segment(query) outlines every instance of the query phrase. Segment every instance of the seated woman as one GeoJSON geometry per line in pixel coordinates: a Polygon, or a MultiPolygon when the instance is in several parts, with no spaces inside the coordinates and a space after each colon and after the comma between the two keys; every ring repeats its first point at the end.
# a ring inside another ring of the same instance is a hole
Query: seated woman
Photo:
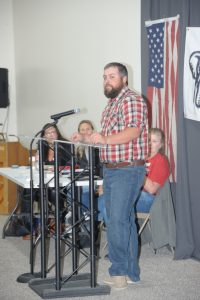
{"type": "MultiPolygon", "coordinates": [[[[89,167],[89,158],[88,147],[82,146],[78,146],[76,149],[77,164],[78,164],[81,169],[88,169],[89,167]]],[[[94,127],[91,121],[89,120],[83,120],[79,123],[78,128],[78,132],[83,138],[83,140],[87,142],[87,137],[88,137],[93,133],[94,129],[94,127]]],[[[94,157],[93,157],[95,168],[95,174],[98,174],[99,176],[100,169],[101,167],[99,157],[99,152],[97,148],[96,148],[94,152],[94,157]]]]}
{"type": "MultiPolygon", "coordinates": [[[[44,164],[47,165],[51,165],[53,170],[54,160],[54,150],[53,146],[55,140],[57,140],[66,141],[66,140],[61,134],[57,126],[50,123],[48,123],[43,126],[40,137],[44,138],[46,142],[44,143],[43,152],[44,164]]],[[[61,144],[58,148],[58,156],[59,166],[63,166],[71,164],[70,163],[71,158],[70,149],[71,149],[70,144],[61,144]]],[[[30,213],[30,192],[28,188],[28,191],[24,191],[24,197],[23,195],[24,200],[23,202],[21,211],[30,213]]],[[[48,201],[55,206],[55,201],[56,197],[55,190],[54,188],[48,188],[48,201]]],[[[66,198],[66,196],[65,195],[61,195],[60,200],[60,210],[63,210],[66,198]]],[[[34,197],[36,201],[39,201],[39,193],[38,189],[34,189],[34,197]]],[[[37,151],[35,155],[35,161],[39,161],[39,152],[37,151]]],[[[28,222],[30,222],[29,219],[28,222]]]]}
{"type": "MultiPolygon", "coordinates": [[[[52,170],[53,169],[54,161],[54,141],[56,140],[67,141],[61,134],[58,128],[55,124],[48,123],[43,126],[40,137],[45,139],[47,141],[44,143],[43,152],[44,164],[47,165],[52,166],[52,170]]],[[[63,166],[70,165],[71,158],[71,154],[70,152],[71,148],[70,144],[66,144],[62,143],[58,145],[58,160],[59,166],[63,166]]],[[[51,203],[55,205],[55,189],[53,188],[49,188],[48,191],[48,198],[51,203]]],[[[61,197],[60,207],[61,209],[64,207],[64,203],[65,197],[61,197]]],[[[39,158],[39,153],[37,150],[36,157],[36,162],[39,158]]]]}
{"type": "Polygon", "coordinates": [[[146,162],[146,166],[147,172],[142,191],[136,203],[136,212],[149,212],[153,202],[156,194],[160,188],[164,185],[170,174],[170,168],[168,160],[164,153],[164,149],[165,139],[164,134],[162,130],[157,128],[151,128],[149,133],[150,139],[150,155],[146,162]]]}
{"type": "MultiPolygon", "coordinates": [[[[88,169],[89,167],[88,161],[89,157],[88,151],[88,147],[80,146],[78,146],[76,150],[77,163],[81,169],[88,169]]],[[[91,121],[89,120],[83,120],[79,123],[78,127],[78,131],[80,135],[82,135],[84,141],[87,141],[87,137],[91,135],[93,133],[94,127],[91,121]]],[[[86,186],[82,188],[81,204],[82,202],[82,214],[86,213],[89,208],[89,188],[90,187],[86,186]]],[[[95,147],[93,160],[95,168],[94,173],[95,171],[95,175],[100,175],[101,177],[101,166],[99,158],[99,150],[95,147]]],[[[97,201],[98,218],[99,222],[102,215],[102,210],[104,206],[104,198],[102,194],[98,197],[99,191],[99,189],[97,189],[97,196],[98,198],[97,201]]]]}
{"type": "MultiPolygon", "coordinates": [[[[52,125],[51,123],[48,123],[43,126],[40,137],[45,139],[47,143],[44,143],[44,151],[43,155],[44,159],[44,164],[47,165],[54,165],[54,142],[55,140],[68,141],[61,134],[56,124],[52,125]]],[[[58,155],[59,165],[62,166],[69,165],[70,163],[71,156],[70,151],[71,147],[70,144],[64,144],[61,143],[58,148],[58,155]]],[[[38,151],[36,154],[36,160],[38,160],[38,151]]]]}

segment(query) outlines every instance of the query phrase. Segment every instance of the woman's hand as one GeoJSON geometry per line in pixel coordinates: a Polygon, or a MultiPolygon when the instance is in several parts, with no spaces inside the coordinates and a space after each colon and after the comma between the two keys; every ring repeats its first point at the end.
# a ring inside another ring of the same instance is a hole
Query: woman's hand
{"type": "Polygon", "coordinates": [[[71,136],[71,141],[76,142],[82,142],[90,144],[103,144],[103,145],[107,144],[107,137],[103,136],[99,133],[97,133],[97,132],[90,135],[81,135],[81,134],[77,132],[75,133],[71,136]]]}
{"type": "Polygon", "coordinates": [[[76,132],[73,134],[72,135],[70,139],[72,142],[82,142],[83,141],[83,137],[80,133],[76,132]]]}
{"type": "Polygon", "coordinates": [[[84,135],[77,132],[78,133],[74,133],[71,138],[71,141],[76,142],[78,142],[89,143],[87,144],[91,143],[90,139],[90,135],[84,135]]]}
{"type": "Polygon", "coordinates": [[[103,186],[101,184],[99,187],[98,185],[97,191],[99,196],[102,195],[103,195],[103,186]]]}

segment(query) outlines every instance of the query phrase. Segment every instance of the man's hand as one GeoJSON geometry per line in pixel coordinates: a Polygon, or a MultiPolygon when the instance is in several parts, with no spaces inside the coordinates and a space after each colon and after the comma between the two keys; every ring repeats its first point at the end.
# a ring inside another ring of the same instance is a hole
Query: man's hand
{"type": "Polygon", "coordinates": [[[97,133],[93,133],[90,137],[90,140],[91,144],[101,144],[105,145],[106,143],[106,137],[101,135],[102,134],[95,132],[97,133]]]}

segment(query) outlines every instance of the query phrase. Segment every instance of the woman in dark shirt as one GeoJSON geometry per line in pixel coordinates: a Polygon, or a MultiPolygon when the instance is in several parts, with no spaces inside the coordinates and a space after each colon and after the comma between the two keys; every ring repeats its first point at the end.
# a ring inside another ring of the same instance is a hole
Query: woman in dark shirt
{"type": "MultiPolygon", "coordinates": [[[[64,141],[68,141],[61,134],[58,128],[55,124],[48,123],[43,126],[40,137],[45,139],[45,140],[43,148],[43,152],[44,164],[46,165],[50,165],[53,169],[54,161],[54,141],[57,140],[64,141]]],[[[58,160],[59,166],[63,166],[61,167],[67,166],[71,164],[71,144],[61,143],[58,146],[58,160]]],[[[48,200],[55,205],[55,201],[56,197],[55,190],[54,188],[49,188],[48,191],[48,200]]],[[[60,209],[63,209],[64,205],[64,202],[66,197],[63,195],[61,195],[60,200],[60,209]]],[[[36,162],[39,158],[39,154],[37,150],[36,157],[36,162]]]]}
{"type": "MultiPolygon", "coordinates": [[[[52,125],[51,123],[47,123],[47,124],[43,126],[43,128],[41,132],[41,138],[43,138],[47,141],[44,144],[44,151],[43,155],[44,159],[44,164],[47,165],[54,165],[54,145],[53,145],[55,140],[68,141],[61,134],[57,126],[58,125],[52,125]]],[[[59,165],[61,166],[70,165],[71,155],[71,148],[70,144],[62,143],[60,143],[58,149],[58,157],[59,165]]],[[[38,158],[38,152],[36,155],[36,161],[38,158]]]]}

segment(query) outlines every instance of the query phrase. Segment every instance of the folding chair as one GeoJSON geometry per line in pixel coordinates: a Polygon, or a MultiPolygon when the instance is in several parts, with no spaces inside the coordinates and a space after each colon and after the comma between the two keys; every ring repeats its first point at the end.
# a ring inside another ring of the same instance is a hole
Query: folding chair
{"type": "Polygon", "coordinates": [[[150,210],[150,223],[152,240],[154,251],[164,246],[168,245],[174,254],[174,249],[176,245],[176,231],[175,214],[172,197],[170,185],[169,180],[167,180],[162,188],[161,188],[156,196],[152,206],[150,210]]]}
{"type": "Polygon", "coordinates": [[[138,233],[139,237],[140,236],[144,229],[147,224],[150,231],[151,230],[149,222],[150,218],[150,213],[137,212],[136,214],[136,218],[138,219],[142,219],[143,220],[142,225],[141,223],[138,233]]]}
{"type": "Polygon", "coordinates": [[[137,213],[137,218],[145,219],[141,226],[137,235],[141,235],[144,230],[146,225],[148,224],[149,232],[145,232],[144,240],[149,243],[152,243],[153,248],[155,252],[160,248],[164,246],[168,246],[174,255],[174,250],[176,243],[176,232],[175,215],[172,198],[169,180],[167,180],[162,188],[158,192],[150,209],[149,213],[137,213]]]}

